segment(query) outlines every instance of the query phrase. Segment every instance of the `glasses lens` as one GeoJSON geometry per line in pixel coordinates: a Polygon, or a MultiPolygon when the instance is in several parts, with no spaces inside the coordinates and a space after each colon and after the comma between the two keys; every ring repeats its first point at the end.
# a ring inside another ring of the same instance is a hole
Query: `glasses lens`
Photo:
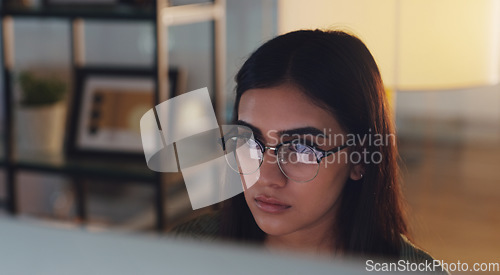
{"type": "Polygon", "coordinates": [[[225,153],[226,160],[229,166],[235,171],[241,174],[249,174],[253,173],[258,170],[262,162],[263,156],[261,146],[253,139],[248,137],[240,136],[234,136],[226,139],[225,141],[226,155],[225,153]]]}
{"type": "Polygon", "coordinates": [[[303,144],[297,143],[289,143],[281,146],[278,152],[278,159],[280,168],[285,175],[290,179],[299,182],[307,182],[315,178],[319,170],[319,166],[316,154],[313,149],[309,146],[303,144]]]}

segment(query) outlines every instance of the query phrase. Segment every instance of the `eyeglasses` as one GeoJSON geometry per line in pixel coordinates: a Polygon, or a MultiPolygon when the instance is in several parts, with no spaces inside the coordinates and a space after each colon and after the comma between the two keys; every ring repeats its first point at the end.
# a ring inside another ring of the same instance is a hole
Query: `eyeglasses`
{"type": "Polygon", "coordinates": [[[327,151],[316,148],[300,140],[293,140],[281,143],[274,147],[266,146],[260,141],[252,137],[254,136],[236,135],[223,138],[223,146],[226,153],[226,160],[231,169],[241,174],[246,175],[251,174],[257,171],[263,163],[265,150],[273,150],[277,158],[278,165],[282,173],[288,178],[296,182],[308,182],[312,180],[317,176],[322,159],[349,146],[347,145],[339,146],[327,151]]]}

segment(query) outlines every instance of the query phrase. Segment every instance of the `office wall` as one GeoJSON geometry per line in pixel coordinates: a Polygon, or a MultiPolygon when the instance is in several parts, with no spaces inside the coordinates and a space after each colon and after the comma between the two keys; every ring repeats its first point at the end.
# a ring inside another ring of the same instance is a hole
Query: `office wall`
{"type": "Polygon", "coordinates": [[[461,138],[465,140],[481,142],[496,142],[500,141],[500,85],[471,88],[458,90],[416,92],[401,92],[396,95],[396,120],[400,136],[413,136],[426,133],[415,127],[415,123],[428,124],[432,121],[437,135],[443,138],[453,139],[458,137],[446,130],[451,128],[459,133],[461,138]]]}

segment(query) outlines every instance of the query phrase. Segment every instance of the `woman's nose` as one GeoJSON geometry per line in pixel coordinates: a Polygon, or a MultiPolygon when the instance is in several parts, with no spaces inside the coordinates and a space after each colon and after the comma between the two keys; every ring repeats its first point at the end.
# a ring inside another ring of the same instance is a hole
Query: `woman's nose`
{"type": "Polygon", "coordinates": [[[257,184],[265,185],[277,188],[282,187],[286,185],[287,179],[285,175],[281,171],[278,165],[278,160],[274,150],[272,149],[267,149],[264,155],[264,158],[260,168],[260,175],[257,181],[257,184]]]}

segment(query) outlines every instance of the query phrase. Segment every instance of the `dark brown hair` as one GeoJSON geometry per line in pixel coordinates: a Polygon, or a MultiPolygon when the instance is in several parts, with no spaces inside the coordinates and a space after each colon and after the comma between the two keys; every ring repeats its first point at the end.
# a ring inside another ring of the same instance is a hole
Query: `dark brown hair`
{"type": "MultiPolygon", "coordinates": [[[[401,193],[398,179],[397,150],[394,138],[394,127],[387,98],[376,62],[363,42],[352,35],[339,31],[301,30],[281,35],[267,42],[255,51],[244,64],[236,76],[237,87],[234,114],[237,118],[240,99],[244,92],[251,89],[273,87],[286,83],[294,84],[314,103],[332,113],[345,131],[355,135],[377,135],[393,137],[389,143],[380,145],[368,144],[358,144],[353,150],[365,149],[369,152],[379,152],[383,157],[380,163],[364,163],[365,174],[361,181],[355,181],[348,179],[342,192],[341,203],[335,224],[337,247],[346,254],[392,257],[398,255],[401,235],[406,235],[407,229],[401,204],[401,193]]],[[[220,234],[225,237],[242,241],[262,242],[266,235],[256,224],[242,194],[226,202],[223,207],[223,217],[220,234]]]]}

